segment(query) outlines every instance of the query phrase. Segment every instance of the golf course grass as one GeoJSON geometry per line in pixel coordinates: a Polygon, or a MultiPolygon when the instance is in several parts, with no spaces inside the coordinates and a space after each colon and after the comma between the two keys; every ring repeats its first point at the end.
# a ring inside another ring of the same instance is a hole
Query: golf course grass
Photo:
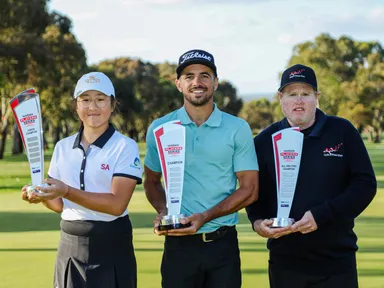
{"type": "MultiPolygon", "coordinates": [[[[20,200],[20,190],[23,185],[30,182],[30,177],[26,155],[13,156],[6,152],[5,159],[0,161],[0,288],[37,288],[52,287],[53,271],[54,262],[59,238],[59,226],[60,216],[40,205],[30,204],[20,200]]],[[[384,144],[377,145],[367,144],[368,149],[375,169],[379,188],[376,197],[364,213],[357,218],[355,230],[359,238],[358,244],[360,248],[357,254],[358,261],[359,283],[361,288],[384,288],[384,144]]],[[[154,211],[146,199],[142,184],[136,190],[128,208],[134,229],[134,242],[138,267],[138,287],[149,288],[160,287],[160,265],[164,239],[153,234],[152,222],[155,216],[154,211]]],[[[268,252],[265,246],[265,240],[253,232],[244,211],[240,211],[240,222],[238,226],[243,276],[243,287],[268,287],[268,274],[267,270],[268,252]]],[[[47,170],[52,151],[48,150],[45,156],[47,170]]],[[[145,151],[144,144],[140,144],[141,154],[145,151]]]]}

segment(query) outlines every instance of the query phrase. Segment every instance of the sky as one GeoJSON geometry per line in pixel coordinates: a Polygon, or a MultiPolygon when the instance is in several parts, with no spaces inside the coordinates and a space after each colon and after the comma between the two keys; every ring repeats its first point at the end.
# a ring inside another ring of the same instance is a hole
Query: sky
{"type": "Polygon", "coordinates": [[[154,64],[166,61],[176,64],[180,55],[191,49],[203,49],[213,54],[217,68],[219,79],[230,81],[235,87],[240,95],[275,92],[279,85],[279,74],[286,68],[295,45],[307,41],[313,41],[320,33],[327,33],[336,38],[345,35],[357,41],[379,41],[384,47],[384,0],[308,0],[304,1],[292,0],[50,0],[49,11],[54,10],[72,19],[72,31],[86,51],[89,66],[102,60],[123,57],[139,58],[154,64]]]}

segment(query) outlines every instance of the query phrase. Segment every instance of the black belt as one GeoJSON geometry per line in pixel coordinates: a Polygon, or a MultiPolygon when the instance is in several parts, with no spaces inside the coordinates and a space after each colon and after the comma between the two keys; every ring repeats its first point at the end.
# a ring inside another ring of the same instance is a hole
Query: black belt
{"type": "Polygon", "coordinates": [[[202,238],[203,242],[211,242],[219,239],[223,237],[228,233],[235,231],[235,226],[224,226],[212,232],[197,234],[195,235],[202,238]]]}

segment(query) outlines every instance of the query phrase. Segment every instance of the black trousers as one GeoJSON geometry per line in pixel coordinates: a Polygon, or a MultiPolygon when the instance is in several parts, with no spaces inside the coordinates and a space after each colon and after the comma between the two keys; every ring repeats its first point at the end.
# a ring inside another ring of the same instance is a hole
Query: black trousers
{"type": "Polygon", "coordinates": [[[340,274],[329,275],[327,276],[311,275],[300,273],[270,264],[269,267],[269,279],[271,288],[338,288],[357,288],[358,286],[357,272],[356,269],[351,269],[350,271],[340,274]]]}
{"type": "Polygon", "coordinates": [[[174,237],[167,236],[164,245],[164,251],[161,268],[162,280],[162,288],[236,288],[241,287],[241,276],[240,259],[236,229],[231,229],[225,233],[222,237],[211,242],[204,242],[201,234],[188,236],[174,237]]]}

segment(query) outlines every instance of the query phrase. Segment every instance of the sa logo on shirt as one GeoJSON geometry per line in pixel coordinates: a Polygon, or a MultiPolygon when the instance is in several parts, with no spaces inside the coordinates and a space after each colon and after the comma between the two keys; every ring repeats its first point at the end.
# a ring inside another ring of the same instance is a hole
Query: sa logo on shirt
{"type": "Polygon", "coordinates": [[[133,162],[134,163],[130,164],[131,169],[132,168],[139,169],[141,168],[141,163],[139,158],[137,157],[136,157],[133,162]]]}
{"type": "Polygon", "coordinates": [[[109,165],[110,164],[101,164],[101,170],[108,170],[109,171],[110,170],[109,165]]]}

